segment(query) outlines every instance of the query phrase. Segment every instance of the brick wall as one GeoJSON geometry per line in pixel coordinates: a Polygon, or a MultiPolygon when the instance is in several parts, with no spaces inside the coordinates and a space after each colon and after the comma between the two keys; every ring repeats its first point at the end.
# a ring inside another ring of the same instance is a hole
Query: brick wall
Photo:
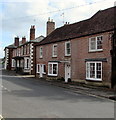
{"type": "Polygon", "coordinates": [[[111,40],[109,36],[111,34],[107,33],[103,33],[105,34],[98,34],[87,37],[85,37],[77,39],[71,41],[72,45],[72,52],[73,50],[72,55],[72,79],[75,80],[85,80],[86,76],[86,64],[85,59],[100,58],[107,58],[107,62],[103,62],[102,65],[103,65],[103,69],[102,73],[103,77],[102,79],[104,80],[100,83],[109,83],[110,85],[111,81],[111,57],[110,53],[111,47],[111,40]],[[98,35],[103,35],[103,51],[95,52],[89,52],[89,38],[95,36],[100,36],[98,35]]]}
{"type": "MultiPolygon", "coordinates": [[[[53,58],[52,55],[52,49],[53,43],[51,44],[49,44],[43,45],[43,58],[39,58],[39,50],[41,46],[36,46],[36,64],[45,64],[46,66],[47,74],[48,72],[48,62],[51,61],[64,61],[69,60],[71,63],[71,79],[75,81],[81,81],[88,82],[90,81],[85,81],[86,77],[86,64],[85,59],[107,58],[105,59],[108,61],[102,62],[103,67],[102,80],[101,82],[96,82],[102,85],[108,84],[110,87],[111,83],[111,57],[110,53],[111,47],[111,42],[110,33],[106,32],[108,33],[98,34],[94,35],[80,38],[78,38],[71,40],[71,57],[65,57],[65,43],[66,41],[54,43],[54,44],[57,44],[58,48],[58,56],[57,58],[53,58]],[[101,36],[99,35],[103,35],[103,51],[95,52],[89,52],[89,38],[92,37],[101,36]]],[[[65,77],[65,68],[64,63],[59,63],[59,66],[58,77],[65,77]]]]}
{"type": "MultiPolygon", "coordinates": [[[[40,58],[40,52],[39,54],[40,48],[41,46],[36,46],[36,64],[45,64],[46,66],[46,71],[48,74],[48,62],[51,61],[59,61],[70,60],[70,57],[65,57],[65,42],[61,42],[57,43],[44,45],[42,46],[43,48],[43,58],[40,58]],[[52,57],[52,53],[53,45],[56,44],[57,44],[58,57],[52,57]]],[[[64,63],[58,63],[58,78],[65,77],[65,67],[64,69],[65,65],[64,63]]],[[[47,75],[46,76],[47,78],[47,75]]]]}

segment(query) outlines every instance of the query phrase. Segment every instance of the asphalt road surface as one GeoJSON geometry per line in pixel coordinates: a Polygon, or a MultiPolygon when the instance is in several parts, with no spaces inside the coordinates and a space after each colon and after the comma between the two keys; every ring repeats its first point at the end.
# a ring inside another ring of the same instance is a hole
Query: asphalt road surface
{"type": "Polygon", "coordinates": [[[8,118],[114,118],[114,102],[110,100],[86,95],[85,94],[75,93],[73,91],[63,88],[51,85],[48,83],[33,79],[34,78],[23,78],[18,76],[14,76],[12,75],[8,72],[3,72],[2,81],[2,85],[0,85],[2,89],[2,113],[3,117],[8,118]]]}

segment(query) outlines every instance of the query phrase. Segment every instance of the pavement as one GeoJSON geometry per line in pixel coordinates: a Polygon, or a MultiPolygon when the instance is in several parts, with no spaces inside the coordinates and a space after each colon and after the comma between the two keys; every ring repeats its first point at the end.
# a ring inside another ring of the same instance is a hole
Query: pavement
{"type": "Polygon", "coordinates": [[[116,101],[116,92],[112,89],[104,87],[98,87],[85,84],[83,84],[75,82],[65,83],[64,81],[56,80],[49,80],[37,78],[36,79],[34,75],[22,75],[18,74],[14,71],[10,71],[9,74],[9,75],[13,75],[17,76],[21,77],[20,76],[26,79],[27,78],[29,78],[41,81],[46,82],[52,85],[59,86],[57,87],[62,87],[64,88],[73,90],[73,91],[78,93],[82,93],[93,96],[102,97],[110,99],[116,101]]]}

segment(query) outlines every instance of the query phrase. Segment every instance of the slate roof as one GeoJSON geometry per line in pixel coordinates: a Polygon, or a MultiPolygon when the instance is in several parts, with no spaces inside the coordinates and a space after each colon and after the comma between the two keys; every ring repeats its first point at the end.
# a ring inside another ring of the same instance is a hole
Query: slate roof
{"type": "Polygon", "coordinates": [[[99,33],[100,33],[113,30],[114,28],[114,20],[116,20],[116,7],[111,7],[113,8],[104,9],[106,10],[101,10],[99,11],[90,18],[73,24],[65,25],[61,27],[56,29],[50,34],[45,38],[44,39],[44,40],[39,43],[36,43],[35,46],[40,45],[48,44],[56,42],[61,42],[59,41],[67,40],[80,37],[94,34],[99,33]]]}

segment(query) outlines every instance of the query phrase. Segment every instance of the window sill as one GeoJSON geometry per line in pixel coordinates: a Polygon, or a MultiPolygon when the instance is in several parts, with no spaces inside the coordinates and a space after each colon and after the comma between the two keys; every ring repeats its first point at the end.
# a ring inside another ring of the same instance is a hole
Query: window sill
{"type": "Polygon", "coordinates": [[[36,72],[38,74],[41,72],[36,72]]]}
{"type": "Polygon", "coordinates": [[[101,82],[102,80],[103,79],[98,79],[90,78],[86,78],[87,81],[97,81],[101,82]]]}
{"type": "Polygon", "coordinates": [[[103,52],[103,49],[99,50],[89,50],[89,53],[98,52],[103,52]]]}
{"type": "Polygon", "coordinates": [[[57,58],[57,56],[52,56],[52,58],[57,58]]]}
{"type": "Polygon", "coordinates": [[[55,74],[48,74],[48,76],[52,76],[57,77],[59,75],[55,74]]]}
{"type": "Polygon", "coordinates": [[[65,57],[71,57],[71,55],[65,55],[65,57]]]}
{"type": "Polygon", "coordinates": [[[31,68],[24,68],[25,70],[29,70],[31,68]]]}

